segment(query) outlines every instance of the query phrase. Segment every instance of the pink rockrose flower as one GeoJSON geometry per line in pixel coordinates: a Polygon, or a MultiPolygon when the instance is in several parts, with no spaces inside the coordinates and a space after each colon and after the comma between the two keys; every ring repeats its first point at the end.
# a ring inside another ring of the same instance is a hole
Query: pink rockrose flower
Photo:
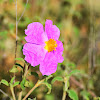
{"type": "Polygon", "coordinates": [[[34,22],[28,25],[27,29],[25,29],[25,33],[27,36],[26,35],[25,39],[27,42],[23,47],[23,53],[25,56],[25,60],[33,66],[33,67],[39,65],[40,63],[40,68],[39,66],[40,71],[42,74],[43,75],[49,75],[56,72],[57,68],[57,64],[63,62],[63,58],[62,56],[64,48],[63,47],[63,43],[60,41],[58,39],[60,35],[60,31],[59,28],[55,25],[52,24],[54,23],[50,20],[46,20],[45,25],[45,31],[42,24],[38,22],[34,22]]]}

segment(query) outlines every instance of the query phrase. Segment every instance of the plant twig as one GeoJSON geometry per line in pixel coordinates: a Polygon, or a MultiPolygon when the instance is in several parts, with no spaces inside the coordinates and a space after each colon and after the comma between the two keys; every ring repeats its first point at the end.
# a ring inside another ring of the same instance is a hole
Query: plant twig
{"type": "Polygon", "coordinates": [[[64,77],[64,81],[65,85],[63,91],[63,93],[62,100],[65,100],[66,98],[67,92],[69,85],[68,87],[69,77],[65,78],[67,77],[64,77]]]}
{"type": "Polygon", "coordinates": [[[27,100],[26,99],[36,88],[42,84],[42,82],[44,82],[45,79],[41,80],[41,81],[39,80],[35,85],[27,94],[23,99],[23,100],[27,100]]]}
{"type": "Polygon", "coordinates": [[[19,94],[18,100],[21,100],[22,96],[22,90],[19,94]]]}
{"type": "Polygon", "coordinates": [[[63,95],[62,100],[65,100],[66,98],[66,91],[63,91],[63,95]]]}
{"type": "Polygon", "coordinates": [[[6,96],[9,97],[4,91],[0,89],[0,92],[6,96]]]}
{"type": "MultiPolygon", "coordinates": [[[[15,52],[15,57],[16,59],[17,48],[17,41],[18,39],[17,34],[18,30],[17,17],[17,0],[16,1],[16,5],[15,3],[16,11],[16,39],[15,52]]],[[[15,64],[16,62],[16,61],[15,59],[15,64]]]]}
{"type": "Polygon", "coordinates": [[[26,9],[27,3],[28,5],[28,0],[26,2],[26,4],[24,10],[21,15],[18,21],[17,20],[17,24],[18,24],[24,14],[24,13],[26,9]]]}
{"type": "Polygon", "coordinates": [[[25,70],[23,78],[25,78],[27,74],[28,70],[28,66],[26,64],[25,69],[25,70]]]}
{"type": "Polygon", "coordinates": [[[16,100],[13,87],[11,85],[10,88],[13,98],[13,100],[16,100]]]}
{"type": "Polygon", "coordinates": [[[95,41],[95,37],[96,37],[95,33],[95,29],[93,21],[94,22],[95,21],[94,10],[93,2],[90,0],[89,1],[89,5],[90,9],[89,7],[90,11],[90,28],[89,41],[89,52],[88,50],[89,58],[88,56],[89,60],[88,64],[89,68],[89,74],[92,75],[92,73],[95,67],[96,57],[95,52],[96,54],[95,47],[96,49],[95,44],[96,46],[95,41]]]}
{"type": "MultiPolygon", "coordinates": [[[[78,88],[82,89],[86,89],[85,88],[82,84],[81,82],[77,81],[74,77],[70,77],[70,82],[71,80],[73,84],[74,83],[77,87],[78,85],[78,88]]],[[[96,95],[93,91],[89,90],[87,91],[94,97],[96,97],[96,95]]]]}
{"type": "MultiPolygon", "coordinates": [[[[25,79],[27,75],[28,70],[28,66],[27,65],[26,67],[24,62],[25,71],[24,72],[23,79],[25,79]]],[[[19,94],[18,100],[21,100],[22,96],[22,92],[23,92],[22,90],[19,94]]]]}
{"type": "MultiPolygon", "coordinates": [[[[17,0],[16,1],[15,3],[15,0],[13,0],[16,8],[16,39],[15,52],[15,59],[17,56],[17,47],[18,35],[18,24],[24,13],[25,12],[28,1],[29,0],[26,1],[26,5],[23,12],[22,12],[21,16],[17,22],[17,0]]],[[[11,88],[12,95],[14,100],[16,100],[13,87],[9,87],[11,88]]],[[[21,100],[22,94],[22,90],[19,95],[19,96],[18,100],[21,100]]],[[[25,78],[27,74],[27,70],[28,68],[25,69],[24,78],[25,78]]],[[[14,63],[15,65],[16,63],[16,59],[14,63]]],[[[15,77],[15,72],[14,75],[15,77]]]]}
{"type": "Polygon", "coordinates": [[[5,96],[10,98],[10,99],[11,100],[13,99],[11,98],[10,97],[10,96],[1,89],[0,88],[0,92],[5,95],[5,96]]]}
{"type": "Polygon", "coordinates": [[[81,89],[85,89],[85,88],[82,83],[78,81],[73,77],[71,75],[70,80],[71,82],[72,80],[72,84],[73,83],[81,89]]]}
{"type": "MultiPolygon", "coordinates": [[[[27,3],[28,5],[28,0],[26,1],[26,5],[23,12],[22,13],[18,21],[17,20],[17,0],[16,0],[16,4],[14,0],[13,0],[16,8],[16,40],[15,53],[15,58],[16,58],[17,52],[17,46],[18,34],[17,36],[18,32],[18,24],[24,14],[24,13],[26,9],[27,3]]],[[[16,62],[16,61],[15,59],[15,64],[16,62]]]]}

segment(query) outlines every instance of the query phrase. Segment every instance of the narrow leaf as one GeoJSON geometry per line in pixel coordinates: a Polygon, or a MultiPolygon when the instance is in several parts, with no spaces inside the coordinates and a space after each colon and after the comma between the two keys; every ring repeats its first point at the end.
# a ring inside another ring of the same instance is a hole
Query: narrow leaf
{"type": "Polygon", "coordinates": [[[5,79],[2,79],[0,83],[5,84],[3,85],[9,86],[8,80],[7,82],[5,79]]]}
{"type": "Polygon", "coordinates": [[[22,58],[15,58],[15,60],[25,60],[22,58]]]}
{"type": "Polygon", "coordinates": [[[14,83],[13,87],[17,86],[17,84],[18,86],[20,82],[18,81],[14,83]]]}
{"type": "Polygon", "coordinates": [[[25,85],[24,87],[26,79],[23,79],[20,84],[20,85],[23,91],[24,88],[25,90],[25,85]]]}
{"type": "Polygon", "coordinates": [[[15,77],[12,77],[11,81],[9,82],[12,84],[13,84],[15,77]]]}

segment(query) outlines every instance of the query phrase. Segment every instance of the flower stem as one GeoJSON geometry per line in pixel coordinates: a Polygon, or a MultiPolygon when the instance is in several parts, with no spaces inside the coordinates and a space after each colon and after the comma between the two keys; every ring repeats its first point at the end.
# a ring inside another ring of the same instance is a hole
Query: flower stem
{"type": "MultiPolygon", "coordinates": [[[[25,71],[23,77],[24,80],[27,76],[28,70],[28,66],[26,64],[26,67],[24,63],[25,69],[25,71]]],[[[21,100],[22,96],[22,92],[23,92],[22,90],[19,94],[18,100],[21,100]]]]}
{"type": "Polygon", "coordinates": [[[63,91],[63,93],[62,100],[65,100],[66,98],[67,93],[69,85],[69,77],[64,77],[64,81],[65,85],[63,91]]]}
{"type": "Polygon", "coordinates": [[[19,94],[19,96],[18,100],[21,100],[22,96],[22,90],[19,94]]]}
{"type": "Polygon", "coordinates": [[[65,100],[66,98],[66,91],[63,91],[63,95],[62,100],[65,100]]]}
{"type": "Polygon", "coordinates": [[[13,87],[11,85],[10,88],[13,98],[13,100],[16,100],[13,87]]]}
{"type": "Polygon", "coordinates": [[[38,86],[40,86],[45,79],[41,80],[42,81],[39,80],[35,85],[27,94],[23,99],[23,100],[27,100],[26,99],[38,86]]]}

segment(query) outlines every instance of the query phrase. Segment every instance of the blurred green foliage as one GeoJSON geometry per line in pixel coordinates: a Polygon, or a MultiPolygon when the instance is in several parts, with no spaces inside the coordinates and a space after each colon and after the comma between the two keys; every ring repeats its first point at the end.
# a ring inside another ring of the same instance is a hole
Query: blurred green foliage
{"type": "MultiPolygon", "coordinates": [[[[14,57],[15,47],[16,31],[16,27],[15,23],[16,21],[15,12],[15,7],[14,0],[0,0],[0,8],[1,6],[0,13],[0,68],[2,69],[0,73],[0,79],[7,79],[7,81],[5,80],[1,80],[2,85],[1,83],[0,89],[6,90],[4,91],[9,93],[9,89],[5,89],[5,88],[2,84],[8,85],[10,80],[13,75],[13,74],[8,71],[11,68],[10,72],[19,72],[15,74],[18,78],[16,80],[17,83],[13,84],[15,86],[20,84],[21,88],[23,89],[27,88],[24,94],[28,91],[28,87],[32,88],[38,79],[42,79],[43,77],[39,71],[39,67],[38,66],[34,68],[31,66],[30,70],[32,71],[29,75],[29,80],[26,79],[22,80],[21,76],[23,72],[22,71],[24,67],[24,65],[22,59],[24,57],[22,53],[22,47],[25,42],[25,38],[24,40],[25,35],[24,31],[27,27],[28,24],[32,22],[41,22],[44,26],[45,24],[45,20],[47,19],[51,19],[54,23],[59,28],[61,33],[60,38],[64,45],[64,61],[62,64],[58,64],[57,72],[52,75],[54,76],[47,77],[46,76],[47,80],[42,87],[37,88],[30,96],[30,98],[38,97],[37,98],[37,100],[61,100],[63,92],[63,88],[65,84],[64,82],[64,78],[71,76],[69,79],[69,84],[71,84],[67,87],[69,90],[68,94],[69,93],[65,99],[70,100],[69,96],[70,97],[74,100],[78,100],[77,97],[80,100],[93,100],[94,96],[97,100],[99,100],[100,94],[100,85],[99,87],[100,79],[100,72],[99,74],[100,66],[100,43],[99,38],[100,28],[99,30],[100,24],[100,11],[100,7],[98,6],[100,3],[99,1],[83,0],[29,0],[28,4],[26,5],[26,0],[18,0],[18,19],[19,19],[25,7],[26,6],[26,9],[24,14],[18,24],[18,41],[17,56],[20,58],[15,61],[17,62],[16,66],[12,67],[15,60],[14,57]],[[50,93],[52,94],[47,94],[49,89],[49,93],[52,92],[50,93]],[[92,33],[91,29],[92,27],[93,31],[92,33]],[[44,88],[46,84],[47,88],[44,88]],[[92,13],[93,15],[90,14],[92,13]],[[78,97],[77,96],[78,93],[78,97]]],[[[4,94],[0,94],[0,100],[2,99],[3,95],[4,94]]],[[[20,89],[15,90],[19,93],[20,89]]]]}

